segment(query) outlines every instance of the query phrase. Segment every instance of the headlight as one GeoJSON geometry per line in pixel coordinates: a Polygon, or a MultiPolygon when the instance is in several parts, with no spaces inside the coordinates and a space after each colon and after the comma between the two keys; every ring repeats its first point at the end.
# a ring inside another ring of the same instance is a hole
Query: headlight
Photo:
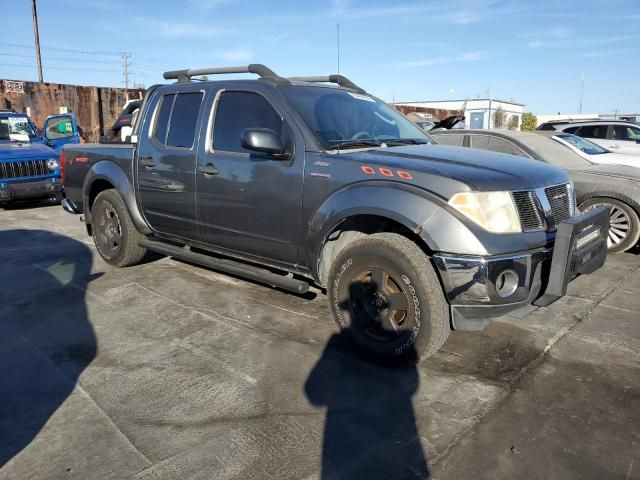
{"type": "Polygon", "coordinates": [[[521,232],[521,226],[518,214],[510,192],[506,191],[495,191],[493,192],[462,192],[454,195],[448,202],[455,209],[488,231],[496,233],[510,233],[521,232]]]}
{"type": "Polygon", "coordinates": [[[57,159],[53,158],[51,158],[47,160],[47,166],[49,169],[50,170],[54,170],[59,167],[59,163],[57,159]]]}

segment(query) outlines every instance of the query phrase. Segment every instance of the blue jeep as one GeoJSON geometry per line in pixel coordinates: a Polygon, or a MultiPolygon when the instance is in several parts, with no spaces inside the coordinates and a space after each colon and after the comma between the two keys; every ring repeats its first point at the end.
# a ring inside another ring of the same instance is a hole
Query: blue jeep
{"type": "Polygon", "coordinates": [[[53,197],[61,193],[60,170],[58,158],[63,146],[69,143],[81,143],[76,118],[71,114],[53,115],[46,117],[41,136],[28,115],[9,111],[0,111],[0,205],[5,205],[15,200],[53,197]]]}

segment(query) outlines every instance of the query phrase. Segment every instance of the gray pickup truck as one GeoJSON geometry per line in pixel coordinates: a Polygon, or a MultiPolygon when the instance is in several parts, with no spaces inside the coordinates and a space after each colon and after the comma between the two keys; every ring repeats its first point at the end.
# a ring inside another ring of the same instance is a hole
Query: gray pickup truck
{"type": "Polygon", "coordinates": [[[482,329],[490,318],[533,305],[546,305],[565,294],[568,282],[580,273],[590,273],[603,265],[606,255],[607,211],[599,208],[577,217],[572,183],[566,171],[531,160],[514,161],[512,156],[439,145],[388,105],[370,95],[343,76],[282,78],[263,65],[166,72],[165,79],[178,79],[172,84],[152,86],[146,93],[132,136],[126,144],[87,144],[66,146],[61,157],[66,211],[81,215],[100,255],[109,264],[122,267],[139,263],[149,250],[302,294],[313,284],[325,289],[334,319],[356,345],[371,353],[417,361],[433,354],[443,345],[451,329],[482,329]],[[192,81],[194,76],[243,72],[258,74],[258,80],[192,81]],[[527,228],[531,216],[541,219],[536,228],[527,228]]]}

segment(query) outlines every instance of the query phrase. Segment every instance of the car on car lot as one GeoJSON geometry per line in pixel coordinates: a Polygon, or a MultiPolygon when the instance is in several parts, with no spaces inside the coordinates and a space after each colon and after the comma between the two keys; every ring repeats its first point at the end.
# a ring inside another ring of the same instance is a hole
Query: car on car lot
{"type": "MultiPolygon", "coordinates": [[[[608,233],[608,245],[610,253],[619,253],[630,249],[636,245],[640,237],[640,169],[621,165],[595,164],[552,138],[560,132],[548,131],[525,132],[504,130],[478,130],[456,131],[433,131],[431,135],[440,143],[509,154],[520,158],[513,158],[514,163],[528,159],[534,159],[566,169],[572,177],[578,209],[584,212],[598,205],[606,206],[610,212],[610,227],[608,233]]],[[[532,221],[537,223],[537,218],[533,217],[532,221]]]]}
{"type": "Polygon", "coordinates": [[[451,329],[482,329],[491,318],[531,304],[548,305],[565,294],[568,282],[578,274],[592,272],[605,262],[607,211],[603,207],[577,216],[570,177],[563,169],[526,159],[514,164],[510,156],[436,145],[429,136],[400,113],[342,76],[282,78],[264,65],[165,72],[165,79],[178,79],[176,83],[152,87],[146,91],[129,143],[66,145],[60,160],[65,170],[63,207],[69,212],[81,215],[101,257],[109,264],[121,267],[138,264],[149,250],[304,294],[312,282],[326,290],[335,322],[360,347],[377,355],[414,360],[431,356],[445,343],[451,329]],[[194,76],[255,72],[260,80],[190,81],[194,76]],[[531,203],[520,205],[511,192],[521,192],[531,203]],[[548,209],[541,209],[537,197],[544,198],[548,209]],[[530,225],[531,214],[540,221],[530,225]]]}
{"type": "Polygon", "coordinates": [[[61,187],[58,155],[64,144],[80,142],[75,117],[71,114],[66,114],[49,116],[45,121],[41,136],[30,118],[25,114],[5,110],[0,112],[0,205],[6,205],[17,200],[53,197],[60,193],[61,187]]]}
{"type": "Polygon", "coordinates": [[[561,132],[555,132],[551,138],[568,147],[591,162],[596,163],[626,165],[632,167],[640,168],[640,155],[621,154],[610,151],[584,138],[569,133],[561,132]]]}
{"type": "MultiPolygon", "coordinates": [[[[560,131],[573,134],[587,139],[611,151],[622,154],[640,155],[640,125],[634,122],[625,121],[603,120],[596,120],[592,121],[579,121],[568,123],[556,123],[550,126],[555,131],[560,131]]],[[[549,129],[544,123],[538,127],[538,130],[547,130],[549,129]]]]}

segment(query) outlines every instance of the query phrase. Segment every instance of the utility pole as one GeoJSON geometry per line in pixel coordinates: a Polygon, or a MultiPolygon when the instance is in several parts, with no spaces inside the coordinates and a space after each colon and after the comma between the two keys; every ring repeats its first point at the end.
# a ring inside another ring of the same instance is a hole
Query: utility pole
{"type": "Polygon", "coordinates": [[[38,73],[38,80],[41,84],[43,81],[42,67],[40,49],[39,35],[37,15],[36,0],[32,0],[32,13],[34,30],[34,34],[36,54],[38,73]]]}
{"type": "Polygon", "coordinates": [[[488,129],[491,129],[492,115],[492,102],[491,87],[488,88],[489,104],[489,112],[488,125],[488,129]]]}
{"type": "Polygon", "coordinates": [[[131,55],[126,52],[122,52],[123,68],[123,82],[125,86],[125,94],[126,100],[129,100],[129,91],[128,93],[129,85],[129,68],[131,65],[129,61],[131,55]]]}

